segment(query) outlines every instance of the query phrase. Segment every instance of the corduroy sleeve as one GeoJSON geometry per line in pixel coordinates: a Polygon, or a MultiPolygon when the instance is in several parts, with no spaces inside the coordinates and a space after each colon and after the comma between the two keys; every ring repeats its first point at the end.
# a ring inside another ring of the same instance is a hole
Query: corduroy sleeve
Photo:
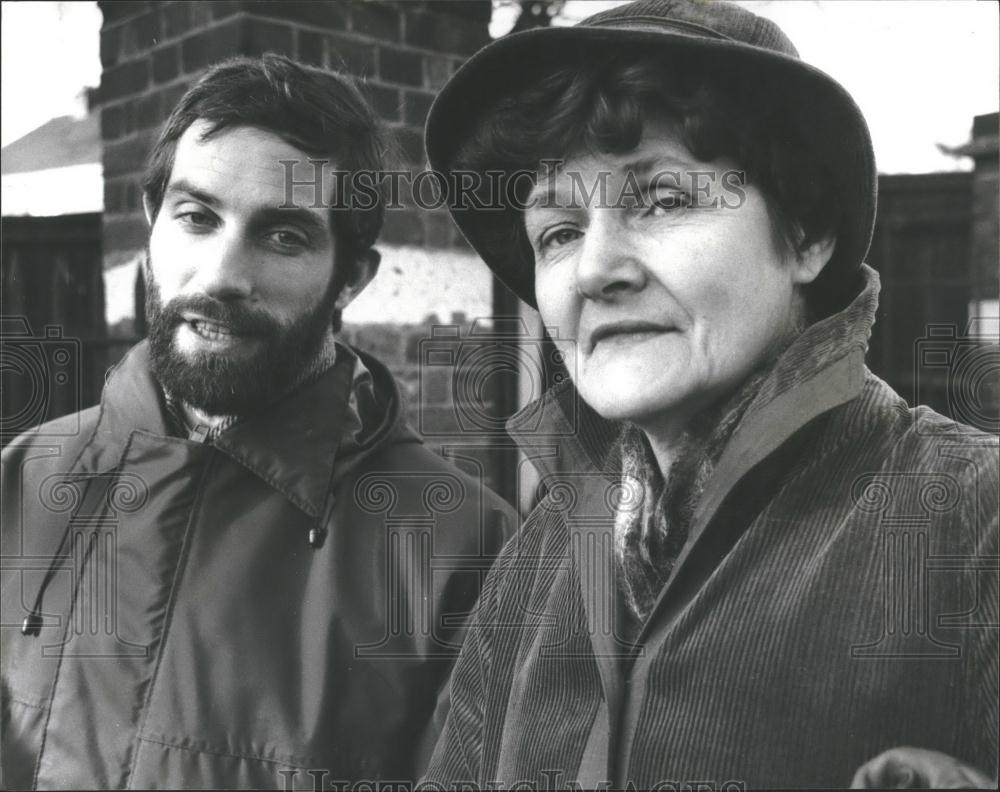
{"type": "Polygon", "coordinates": [[[459,656],[448,684],[448,714],[428,767],[421,784],[429,788],[471,786],[477,783],[481,774],[482,746],[486,695],[491,655],[492,627],[496,619],[496,591],[502,564],[498,562],[488,574],[459,656]]]}
{"type": "Polygon", "coordinates": [[[997,567],[1000,556],[1000,526],[998,522],[998,478],[994,467],[993,475],[986,477],[985,509],[980,512],[980,525],[982,529],[977,549],[977,559],[988,567],[978,573],[978,594],[984,626],[977,628],[974,652],[974,667],[977,678],[975,692],[981,708],[977,752],[987,763],[981,768],[996,781],[1000,775],[1000,762],[998,758],[1000,694],[998,683],[1000,672],[1000,572],[997,567]]]}

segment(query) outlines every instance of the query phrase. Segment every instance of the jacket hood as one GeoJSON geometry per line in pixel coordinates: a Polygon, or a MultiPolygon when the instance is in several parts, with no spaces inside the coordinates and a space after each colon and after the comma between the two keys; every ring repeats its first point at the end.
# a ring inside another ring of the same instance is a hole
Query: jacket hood
{"type": "MultiPolygon", "coordinates": [[[[237,421],[211,438],[211,444],[279,491],[310,516],[319,517],[329,489],[379,451],[393,443],[422,442],[405,421],[401,395],[389,370],[374,358],[358,350],[337,343],[336,363],[317,377],[300,386],[272,406],[237,421]]],[[[162,390],[150,372],[148,344],[144,341],[133,348],[109,374],[103,394],[97,426],[73,467],[79,474],[105,472],[117,466],[121,454],[134,432],[163,436],[168,442],[196,442],[173,436],[162,390]]]]}
{"type": "MultiPolygon", "coordinates": [[[[778,358],[743,417],[719,463],[717,471],[734,473],[760,460],[813,418],[859,395],[864,379],[864,358],[874,320],[880,283],[876,270],[862,264],[859,290],[847,308],[808,327],[778,358]]],[[[624,423],[603,419],[582,399],[569,378],[512,416],[507,423],[508,434],[528,453],[529,447],[544,443],[558,446],[558,454],[543,457],[529,453],[543,477],[566,472],[601,472],[611,481],[621,476],[620,438],[624,423]]]]}

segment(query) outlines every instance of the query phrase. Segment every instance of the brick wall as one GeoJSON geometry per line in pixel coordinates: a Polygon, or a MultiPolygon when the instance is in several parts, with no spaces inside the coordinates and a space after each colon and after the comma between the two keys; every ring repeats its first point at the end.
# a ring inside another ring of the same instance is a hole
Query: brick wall
{"type": "MultiPolygon", "coordinates": [[[[133,260],[144,247],[147,232],[141,209],[141,172],[159,126],[193,79],[209,64],[234,54],[258,55],[271,50],[317,65],[340,68],[365,79],[371,101],[398,136],[401,157],[405,165],[420,167],[423,162],[422,127],[433,96],[465,58],[489,40],[487,29],[491,11],[490,0],[458,2],[263,2],[247,0],[227,0],[216,2],[99,2],[103,17],[100,51],[103,68],[101,84],[91,101],[100,110],[105,181],[103,240],[105,268],[133,260]]],[[[382,243],[449,247],[462,243],[446,214],[400,210],[388,212],[382,243]]]]}
{"type": "MultiPolygon", "coordinates": [[[[340,339],[371,353],[390,368],[400,388],[408,421],[423,437],[428,447],[449,458],[473,477],[481,477],[490,487],[514,503],[522,499],[529,503],[531,493],[518,493],[516,477],[516,451],[502,428],[512,406],[504,401],[505,390],[517,390],[519,369],[526,363],[523,352],[532,349],[532,341],[525,345],[511,339],[507,329],[457,311],[441,321],[435,314],[416,324],[387,323],[345,324],[340,339]]],[[[531,394],[531,400],[540,396],[541,392],[531,394]]],[[[528,378],[537,383],[538,376],[528,378]]]]}

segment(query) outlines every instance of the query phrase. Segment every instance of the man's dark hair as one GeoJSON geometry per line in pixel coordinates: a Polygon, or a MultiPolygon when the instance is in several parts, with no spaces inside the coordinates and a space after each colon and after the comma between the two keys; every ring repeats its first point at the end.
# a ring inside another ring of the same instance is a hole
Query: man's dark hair
{"type": "MultiPolygon", "coordinates": [[[[556,160],[588,152],[623,154],[638,146],[646,119],[664,118],[674,126],[682,142],[701,161],[729,158],[765,197],[777,241],[797,252],[837,231],[842,215],[826,166],[810,154],[810,148],[783,102],[768,94],[781,88],[761,84],[751,75],[735,76],[721,64],[680,62],[663,55],[640,51],[603,57],[584,57],[578,63],[539,74],[531,85],[500,101],[455,159],[455,169],[512,172],[537,169],[543,160],[556,160]]],[[[821,294],[805,290],[811,316],[827,313],[821,294]]]]}
{"type": "MultiPolygon", "coordinates": [[[[372,181],[378,186],[384,167],[387,143],[384,127],[352,79],[343,74],[308,66],[271,52],[259,58],[237,57],[213,65],[182,97],[165,123],[149,157],[143,188],[154,220],[158,214],[173,167],[177,141],[196,120],[209,123],[202,139],[207,139],[228,128],[251,126],[272,132],[291,145],[316,158],[332,160],[338,170],[350,174],[364,171],[373,174],[372,181]]],[[[384,217],[384,196],[377,189],[375,199],[352,202],[348,193],[338,197],[329,211],[337,259],[336,282],[330,287],[338,291],[355,273],[360,257],[373,255],[371,249],[381,229],[384,217]]],[[[334,330],[340,330],[340,314],[337,310],[332,318],[334,330]]],[[[350,190],[350,178],[337,185],[350,190]]]]}

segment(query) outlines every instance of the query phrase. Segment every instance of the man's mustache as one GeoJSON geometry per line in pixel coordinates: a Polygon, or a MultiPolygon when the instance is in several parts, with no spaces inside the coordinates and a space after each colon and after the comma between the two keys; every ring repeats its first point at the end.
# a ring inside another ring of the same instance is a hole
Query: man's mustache
{"type": "Polygon", "coordinates": [[[241,303],[221,301],[204,295],[192,295],[174,298],[162,308],[159,320],[165,326],[171,330],[186,321],[185,315],[195,314],[200,318],[224,325],[237,335],[252,336],[273,336],[279,334],[281,330],[280,324],[264,311],[255,310],[241,303]]]}

